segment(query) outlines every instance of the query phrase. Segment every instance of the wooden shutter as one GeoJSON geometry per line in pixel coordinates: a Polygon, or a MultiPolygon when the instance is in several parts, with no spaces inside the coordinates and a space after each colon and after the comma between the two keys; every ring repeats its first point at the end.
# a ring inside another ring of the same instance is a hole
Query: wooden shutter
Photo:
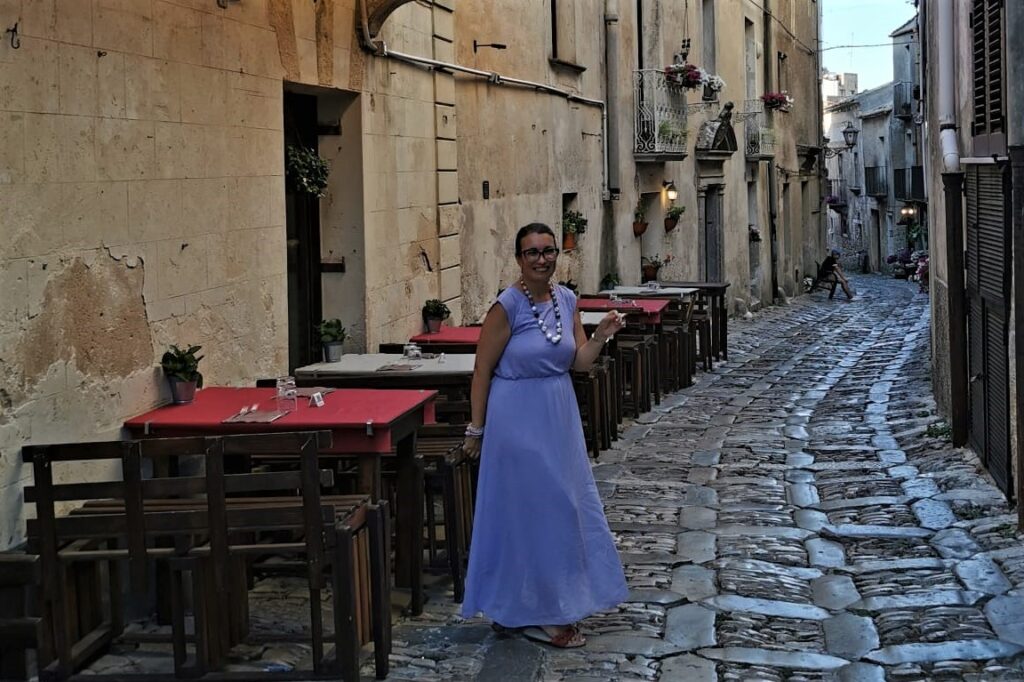
{"type": "Polygon", "coordinates": [[[986,305],[985,329],[986,358],[985,358],[987,435],[986,442],[985,465],[999,487],[1009,499],[1013,494],[1010,451],[1009,424],[1009,389],[1008,332],[1005,312],[997,306],[986,305]]]}
{"type": "Polygon", "coordinates": [[[974,153],[978,156],[986,156],[994,153],[1005,154],[1005,134],[1006,116],[1005,112],[1004,61],[1003,0],[971,0],[972,58],[972,100],[974,119],[972,131],[976,139],[974,153]]]}

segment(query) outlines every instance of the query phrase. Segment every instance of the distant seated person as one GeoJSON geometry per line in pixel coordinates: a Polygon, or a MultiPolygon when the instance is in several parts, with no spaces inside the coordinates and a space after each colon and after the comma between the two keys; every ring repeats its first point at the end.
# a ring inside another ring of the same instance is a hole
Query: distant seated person
{"type": "Polygon", "coordinates": [[[844,274],[841,264],[839,263],[840,251],[833,249],[830,254],[821,265],[818,275],[819,282],[825,282],[838,281],[849,300],[853,300],[854,295],[844,274]]]}

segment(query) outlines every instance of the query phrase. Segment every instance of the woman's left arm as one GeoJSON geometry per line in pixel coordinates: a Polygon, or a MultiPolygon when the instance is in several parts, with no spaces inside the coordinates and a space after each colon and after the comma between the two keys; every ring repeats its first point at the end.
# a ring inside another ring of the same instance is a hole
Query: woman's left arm
{"type": "Polygon", "coordinates": [[[609,312],[601,321],[591,338],[587,339],[582,323],[580,313],[577,309],[574,315],[574,336],[576,344],[576,353],[573,365],[573,369],[582,371],[590,368],[600,353],[606,342],[616,333],[623,328],[624,324],[618,313],[614,311],[609,312]]]}

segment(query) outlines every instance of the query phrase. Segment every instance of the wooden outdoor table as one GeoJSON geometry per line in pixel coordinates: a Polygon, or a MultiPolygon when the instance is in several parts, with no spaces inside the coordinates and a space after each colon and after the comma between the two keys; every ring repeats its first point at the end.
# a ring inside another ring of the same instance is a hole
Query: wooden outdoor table
{"type": "Polygon", "coordinates": [[[662,281],[660,286],[669,287],[697,288],[708,296],[710,304],[710,312],[712,341],[711,346],[716,359],[720,358],[724,360],[728,360],[728,347],[727,343],[728,329],[728,313],[726,301],[726,295],[730,282],[668,281],[662,281]]]}
{"type": "Polygon", "coordinates": [[[690,287],[668,287],[662,286],[658,288],[635,286],[637,287],[625,286],[616,286],[615,288],[599,291],[601,295],[613,295],[632,297],[674,297],[679,298],[688,297],[698,293],[699,289],[690,287]]]}
{"type": "Polygon", "coordinates": [[[419,334],[410,338],[411,342],[422,345],[437,344],[477,344],[479,341],[482,327],[478,326],[459,327],[457,326],[452,327],[443,325],[438,333],[425,333],[419,334]]]}
{"type": "MultiPolygon", "coordinates": [[[[335,388],[356,387],[386,389],[408,389],[419,388],[436,390],[439,395],[436,405],[438,422],[463,423],[470,419],[470,390],[475,361],[475,352],[446,354],[443,363],[440,358],[409,359],[395,353],[345,354],[337,363],[319,363],[295,369],[296,384],[305,387],[322,386],[335,388]],[[380,369],[395,366],[412,366],[412,369],[380,369]]],[[[468,349],[474,351],[475,345],[468,349]]]]}
{"type": "Polygon", "coordinates": [[[580,298],[577,302],[577,309],[581,312],[597,312],[606,313],[615,310],[626,315],[633,314],[641,315],[646,313],[645,309],[640,305],[638,301],[612,301],[606,298],[580,298]]]}
{"type": "Polygon", "coordinates": [[[322,408],[310,407],[307,399],[299,398],[297,410],[269,423],[222,423],[245,407],[257,404],[263,409],[275,409],[277,391],[272,388],[247,388],[212,387],[197,391],[194,402],[183,405],[167,405],[127,420],[123,425],[136,437],[163,437],[331,430],[334,444],[325,454],[357,456],[363,476],[362,487],[380,499],[380,458],[394,451],[397,457],[396,562],[396,583],[411,590],[410,610],[415,616],[422,612],[423,597],[422,586],[423,466],[416,454],[416,428],[434,421],[435,390],[338,389],[324,396],[325,404],[322,408]]]}

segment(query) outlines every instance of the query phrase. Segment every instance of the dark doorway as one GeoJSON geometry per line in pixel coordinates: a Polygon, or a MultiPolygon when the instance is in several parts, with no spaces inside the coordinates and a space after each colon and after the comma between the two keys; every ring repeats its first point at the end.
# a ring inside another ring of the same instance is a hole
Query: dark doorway
{"type": "Polygon", "coordinates": [[[969,398],[969,441],[1002,491],[1011,499],[1013,494],[1013,479],[1010,451],[1010,429],[1008,333],[1010,290],[1010,204],[1009,171],[994,164],[968,167],[966,174],[968,337],[969,398]]]}
{"type": "Polygon", "coordinates": [[[870,250],[870,267],[871,271],[875,271],[880,270],[882,260],[881,253],[882,246],[881,223],[880,214],[878,210],[872,208],[870,217],[871,223],[871,230],[869,240],[870,250]]]}
{"type": "Polygon", "coordinates": [[[722,222],[723,222],[722,185],[709,185],[703,197],[704,208],[701,240],[703,247],[701,269],[704,280],[710,282],[719,282],[724,281],[722,222]]]}
{"type": "MultiPolygon", "coordinates": [[[[322,318],[322,305],[320,253],[320,215],[319,198],[307,193],[295,192],[286,179],[286,211],[289,353],[289,369],[293,369],[321,360],[320,344],[314,326],[322,318]]],[[[317,96],[285,91],[284,96],[284,131],[285,151],[290,146],[301,146],[318,152],[317,96]]]]}

